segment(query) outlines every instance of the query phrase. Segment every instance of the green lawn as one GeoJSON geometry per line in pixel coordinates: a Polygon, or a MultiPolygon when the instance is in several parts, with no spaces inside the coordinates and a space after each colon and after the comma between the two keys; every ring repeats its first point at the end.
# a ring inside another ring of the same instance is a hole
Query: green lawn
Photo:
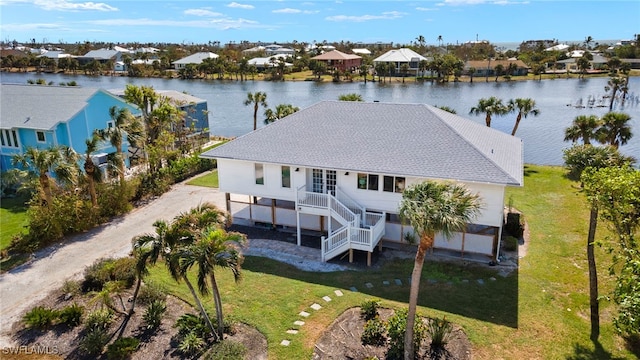
{"type": "Polygon", "coordinates": [[[218,173],[217,169],[212,171],[196,177],[186,182],[190,185],[218,188],[218,173]]]}
{"type": "Polygon", "coordinates": [[[24,227],[27,223],[26,212],[27,208],[25,204],[26,199],[22,197],[17,197],[13,198],[2,198],[0,202],[0,251],[5,249],[10,245],[12,237],[24,231],[24,227]]]}
{"type": "MultiPolygon", "coordinates": [[[[624,341],[614,333],[611,320],[616,308],[604,300],[601,305],[601,344],[594,345],[589,339],[589,313],[586,241],[588,210],[583,196],[574,184],[563,178],[564,170],[559,167],[526,166],[525,187],[509,189],[507,196],[515,207],[523,212],[531,233],[526,256],[521,260],[520,269],[505,278],[496,274],[496,268],[430,262],[425,264],[419,302],[421,315],[442,316],[462,326],[472,342],[474,359],[574,359],[635,358],[625,347],[624,341]],[[484,279],[484,285],[477,284],[477,279],[484,279]],[[432,284],[427,279],[438,280],[432,284]]],[[[308,273],[265,258],[247,257],[243,270],[243,281],[236,285],[230,273],[217,270],[226,315],[254,326],[268,338],[269,359],[310,359],[315,342],[323,330],[345,309],[360,305],[365,299],[380,298],[385,306],[406,306],[409,290],[407,283],[412,267],[412,260],[389,262],[382,268],[356,272],[308,273]],[[297,335],[286,335],[303,310],[311,313],[297,335]],[[316,312],[308,307],[317,302],[324,308],[316,312]],[[340,288],[346,295],[337,298],[332,292],[340,288]],[[283,339],[293,340],[288,348],[279,344],[283,339]],[[325,303],[321,297],[329,295],[332,302],[325,303]],[[401,279],[402,285],[395,285],[395,279],[401,279]],[[370,289],[364,285],[368,282],[375,285],[370,289]],[[354,285],[359,292],[349,291],[354,285]]],[[[173,293],[188,301],[190,296],[184,285],[173,282],[163,267],[156,267],[151,274],[149,280],[163,284],[173,293]]],[[[599,248],[596,255],[599,267],[601,295],[612,289],[612,280],[606,270],[611,257],[599,248]]],[[[212,298],[206,298],[206,303],[213,312],[212,298]]]]}

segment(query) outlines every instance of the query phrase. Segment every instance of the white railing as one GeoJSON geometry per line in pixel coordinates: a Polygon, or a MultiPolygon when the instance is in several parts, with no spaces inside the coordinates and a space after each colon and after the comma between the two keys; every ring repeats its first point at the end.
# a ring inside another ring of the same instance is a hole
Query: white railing
{"type": "Polygon", "coordinates": [[[343,225],[348,223],[352,226],[357,226],[358,222],[358,216],[352,212],[349,208],[332,196],[330,194],[328,197],[329,204],[332,214],[337,214],[340,218],[337,220],[344,220],[340,221],[343,225]]]}
{"type": "Polygon", "coordinates": [[[336,198],[352,211],[360,217],[361,217],[361,222],[365,222],[364,221],[365,208],[359,204],[348,195],[344,192],[338,187],[336,187],[336,198]]]}
{"type": "Polygon", "coordinates": [[[322,237],[321,242],[321,254],[323,262],[328,260],[349,248],[350,226],[343,226],[332,234],[329,238],[322,237]]]}
{"type": "Polygon", "coordinates": [[[328,194],[309,192],[305,191],[305,185],[297,189],[297,203],[306,206],[318,208],[328,208],[328,194]]]}

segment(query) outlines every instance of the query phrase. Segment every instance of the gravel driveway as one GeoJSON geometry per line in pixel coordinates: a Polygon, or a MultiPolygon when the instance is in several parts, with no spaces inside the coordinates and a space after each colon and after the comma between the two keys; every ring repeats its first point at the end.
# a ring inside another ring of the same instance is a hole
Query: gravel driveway
{"type": "Polygon", "coordinates": [[[154,232],[153,222],[158,219],[170,220],[180,213],[186,211],[203,202],[212,202],[220,208],[225,210],[225,196],[216,189],[187,185],[182,183],[174,185],[170,191],[153,201],[92,231],[74,236],[62,244],[58,244],[36,253],[31,261],[0,276],[0,348],[15,345],[7,334],[15,322],[19,320],[21,314],[47,295],[51,291],[61,286],[67,278],[80,278],[85,267],[93,263],[96,259],[108,257],[121,257],[127,255],[131,248],[131,239],[136,235],[154,232]]]}

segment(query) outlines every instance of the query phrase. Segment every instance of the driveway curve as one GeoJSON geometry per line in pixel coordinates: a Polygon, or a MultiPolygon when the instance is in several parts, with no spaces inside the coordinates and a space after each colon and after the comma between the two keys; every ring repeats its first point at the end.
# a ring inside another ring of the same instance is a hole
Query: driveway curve
{"type": "Polygon", "coordinates": [[[151,202],[88,232],[76,235],[59,244],[37,252],[32,260],[0,276],[0,348],[16,345],[9,335],[11,328],[20,318],[21,314],[62,284],[68,279],[81,277],[85,267],[100,258],[126,256],[131,249],[131,240],[135,235],[154,232],[153,223],[159,219],[170,220],[180,213],[185,212],[203,202],[211,202],[225,210],[225,196],[216,189],[189,185],[180,183],[174,185],[171,190],[151,202]]]}

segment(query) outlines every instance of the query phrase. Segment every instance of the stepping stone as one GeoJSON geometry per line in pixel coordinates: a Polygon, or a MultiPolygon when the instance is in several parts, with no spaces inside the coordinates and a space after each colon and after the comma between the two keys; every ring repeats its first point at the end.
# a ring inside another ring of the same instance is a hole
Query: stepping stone
{"type": "Polygon", "coordinates": [[[371,283],[367,283],[364,285],[368,288],[373,288],[373,284],[371,283]]]}
{"type": "Polygon", "coordinates": [[[395,284],[399,286],[400,286],[402,285],[402,281],[399,279],[395,279],[395,284]]]}
{"type": "Polygon", "coordinates": [[[465,283],[469,283],[469,280],[468,279],[464,279],[460,282],[465,283]]]}
{"type": "MultiPolygon", "coordinates": [[[[340,297],[344,295],[342,291],[340,290],[335,290],[334,292],[336,296],[340,297]]],[[[356,288],[351,288],[354,289],[356,288]]]]}
{"type": "Polygon", "coordinates": [[[489,280],[491,281],[495,281],[498,280],[494,277],[490,277],[489,280]]]}
{"type": "Polygon", "coordinates": [[[296,322],[295,320],[293,324],[297,326],[302,326],[306,323],[303,321],[297,320],[296,322]]]}
{"type": "Polygon", "coordinates": [[[285,332],[288,334],[297,334],[298,332],[299,331],[294,329],[290,329],[285,332]]]}
{"type": "Polygon", "coordinates": [[[280,344],[280,345],[284,346],[288,346],[290,345],[290,341],[288,340],[282,340],[280,344]]]}
{"type": "Polygon", "coordinates": [[[390,285],[390,282],[385,280],[384,282],[383,280],[383,285],[386,286],[390,285]]]}
{"type": "Polygon", "coordinates": [[[322,306],[316,303],[315,303],[311,305],[311,308],[317,311],[318,310],[322,308],[322,306]]]}
{"type": "Polygon", "coordinates": [[[485,283],[483,279],[478,279],[477,282],[479,285],[484,285],[484,283],[485,283]]]}
{"type": "Polygon", "coordinates": [[[333,300],[328,296],[324,296],[323,299],[324,301],[329,302],[333,300]]]}
{"type": "Polygon", "coordinates": [[[303,311],[298,314],[301,316],[306,317],[310,316],[310,314],[304,311],[303,311]]]}
{"type": "Polygon", "coordinates": [[[352,287],[349,289],[353,292],[358,292],[357,288],[353,287],[352,287]]]}

